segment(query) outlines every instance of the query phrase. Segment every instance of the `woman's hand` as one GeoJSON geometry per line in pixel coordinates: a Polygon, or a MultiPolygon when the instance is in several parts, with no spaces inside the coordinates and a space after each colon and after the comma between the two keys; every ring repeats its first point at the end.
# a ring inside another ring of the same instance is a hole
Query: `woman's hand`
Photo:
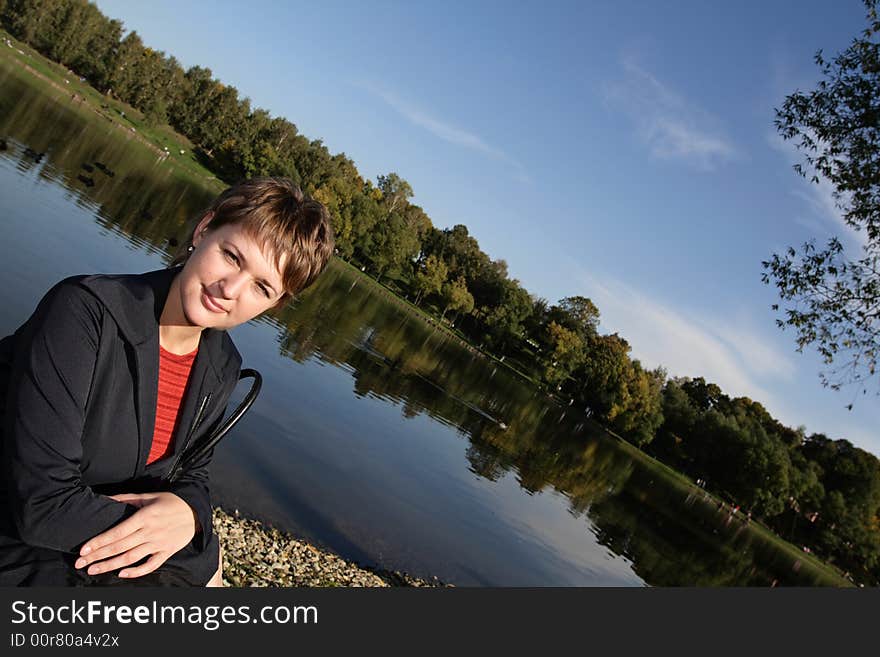
{"type": "Polygon", "coordinates": [[[171,556],[189,543],[199,528],[197,518],[191,507],[177,495],[167,492],[140,494],[122,494],[110,496],[114,500],[136,506],[140,509],[126,520],[89,540],[81,547],[79,559],[75,563],[75,568],[83,568],[92,564],[88,569],[88,574],[99,574],[126,567],[138,562],[149,555],[149,559],[139,566],[120,571],[118,576],[122,578],[132,578],[146,575],[159,567],[171,556]]]}

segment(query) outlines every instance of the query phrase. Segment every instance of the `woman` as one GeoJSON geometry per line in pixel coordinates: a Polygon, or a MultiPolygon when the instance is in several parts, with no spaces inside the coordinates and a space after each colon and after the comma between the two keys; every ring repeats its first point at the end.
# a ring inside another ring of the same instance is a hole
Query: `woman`
{"type": "Polygon", "coordinates": [[[273,308],[310,285],[324,268],[334,247],[327,209],[315,201],[304,201],[300,190],[287,180],[266,178],[244,182],[223,192],[200,218],[187,249],[170,268],[137,275],[97,275],[68,277],[50,289],[26,324],[0,342],[0,401],[4,401],[0,498],[0,585],[82,585],[97,584],[222,585],[219,545],[213,533],[208,478],[209,453],[170,484],[166,478],[184,447],[217,427],[240,375],[241,359],[226,330],[273,308]]]}

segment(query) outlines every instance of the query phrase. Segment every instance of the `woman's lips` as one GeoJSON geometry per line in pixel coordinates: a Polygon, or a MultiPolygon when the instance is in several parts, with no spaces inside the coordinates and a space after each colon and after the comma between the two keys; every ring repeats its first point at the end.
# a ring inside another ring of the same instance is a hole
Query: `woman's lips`
{"type": "Polygon", "coordinates": [[[218,314],[227,312],[228,311],[215,301],[213,297],[206,293],[207,292],[203,289],[201,293],[201,300],[203,305],[210,311],[218,314]]]}

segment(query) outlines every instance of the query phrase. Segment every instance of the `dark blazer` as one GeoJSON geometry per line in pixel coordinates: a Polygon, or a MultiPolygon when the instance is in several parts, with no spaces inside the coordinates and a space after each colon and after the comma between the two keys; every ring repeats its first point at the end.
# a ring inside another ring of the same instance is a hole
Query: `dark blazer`
{"type": "Polygon", "coordinates": [[[217,567],[217,539],[213,536],[208,470],[211,453],[194,465],[172,485],[163,480],[185,445],[208,433],[220,422],[239,375],[242,359],[226,331],[204,329],[173,438],[173,455],[146,466],[154,429],[158,383],[159,346],[158,321],[172,282],[180,267],[133,275],[74,276],[61,281],[46,294],[31,317],[14,334],[0,341],[0,400],[5,400],[2,428],[2,484],[0,488],[0,584],[81,583],[71,567],[82,544],[133,514],[135,507],[109,499],[108,494],[165,490],[176,493],[194,509],[201,526],[192,543],[168,560],[160,569],[172,574],[166,581],[205,584],[217,567]]]}

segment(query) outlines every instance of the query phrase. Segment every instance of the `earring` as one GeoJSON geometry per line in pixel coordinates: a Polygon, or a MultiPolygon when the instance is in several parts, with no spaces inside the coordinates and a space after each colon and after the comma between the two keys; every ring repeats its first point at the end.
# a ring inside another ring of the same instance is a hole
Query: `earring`
{"type": "Polygon", "coordinates": [[[194,251],[195,247],[195,246],[191,244],[187,249],[187,253],[190,254],[194,251]]]}

